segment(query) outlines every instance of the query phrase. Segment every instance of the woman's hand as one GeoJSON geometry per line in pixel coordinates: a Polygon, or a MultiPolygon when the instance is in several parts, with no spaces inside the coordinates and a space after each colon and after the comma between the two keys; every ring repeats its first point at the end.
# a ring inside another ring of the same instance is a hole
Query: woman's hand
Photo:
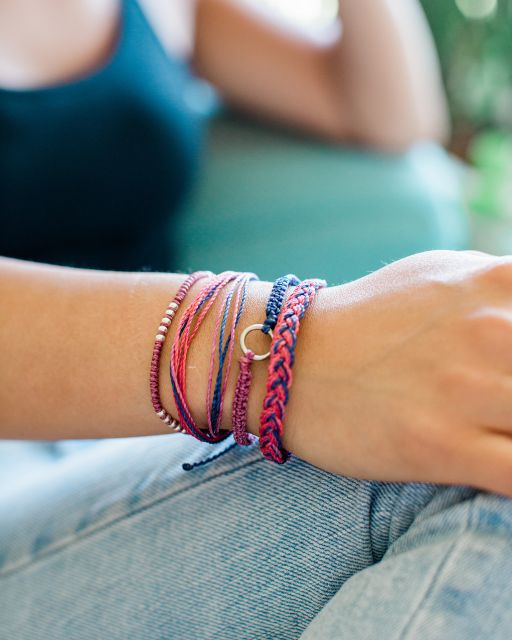
{"type": "Polygon", "coordinates": [[[298,341],[294,380],[286,418],[284,443],[294,454],[326,470],[355,477],[396,481],[426,481],[472,485],[512,496],[512,258],[498,258],[478,252],[433,251],[405,258],[355,282],[322,291],[305,318],[298,341]]]}

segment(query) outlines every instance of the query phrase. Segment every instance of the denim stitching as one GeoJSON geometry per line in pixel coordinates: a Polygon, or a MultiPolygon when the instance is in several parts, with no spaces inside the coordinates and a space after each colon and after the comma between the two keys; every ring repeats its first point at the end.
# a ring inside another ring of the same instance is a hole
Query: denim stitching
{"type": "Polygon", "coordinates": [[[95,534],[105,530],[118,523],[124,521],[161,503],[179,496],[213,480],[230,475],[258,463],[266,462],[264,458],[258,458],[254,460],[250,460],[241,465],[224,471],[203,479],[197,483],[166,493],[160,494],[158,498],[140,506],[132,511],[123,514],[108,520],[96,524],[77,535],[62,538],[57,542],[52,545],[48,545],[38,556],[27,556],[9,565],[8,563],[0,572],[0,578],[8,577],[27,567],[32,566],[42,560],[70,547],[74,544],[91,537],[95,534]]]}

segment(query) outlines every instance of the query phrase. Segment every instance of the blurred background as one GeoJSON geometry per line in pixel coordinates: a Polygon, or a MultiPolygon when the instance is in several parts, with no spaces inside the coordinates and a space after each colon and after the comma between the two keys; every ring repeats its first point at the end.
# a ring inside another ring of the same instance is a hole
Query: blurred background
{"type": "MultiPolygon", "coordinates": [[[[432,30],[439,54],[452,120],[452,137],[448,150],[472,170],[464,174],[464,196],[470,217],[472,246],[497,253],[512,253],[512,0],[421,0],[422,5],[432,30]]],[[[293,22],[300,28],[325,27],[332,22],[338,9],[338,0],[260,0],[260,4],[268,4],[288,21],[293,22]]]]}
{"type": "MultiPolygon", "coordinates": [[[[198,269],[254,271],[269,281],[285,272],[322,277],[335,284],[361,277],[391,261],[425,250],[475,248],[497,254],[512,254],[512,0],[415,0],[402,5],[394,0],[383,0],[387,13],[396,13],[404,33],[413,33],[404,8],[421,2],[438,50],[451,119],[451,137],[444,146],[436,135],[417,135],[403,152],[368,138],[365,145],[357,136],[340,143],[258,116],[258,109],[233,109],[236,100],[222,100],[223,84],[206,72],[201,80],[190,73],[176,52],[171,51],[166,72],[174,75],[165,88],[166,119],[175,105],[181,119],[173,125],[190,144],[189,159],[196,168],[185,189],[180,166],[165,165],[154,148],[173,148],[158,128],[161,107],[154,104],[155,76],[149,61],[118,47],[108,65],[63,90],[81,91],[80,100],[63,102],[56,90],[45,91],[49,109],[39,109],[41,94],[25,92],[25,103],[35,107],[20,111],[21,92],[3,90],[0,99],[15,123],[24,118],[37,134],[27,154],[15,147],[16,127],[12,128],[11,156],[0,173],[12,171],[12,220],[33,214],[32,196],[39,206],[41,192],[51,196],[50,214],[35,216],[30,237],[17,225],[11,234],[12,247],[31,259],[99,268],[194,270],[198,269]],[[56,134],[68,129],[70,143],[57,152],[45,118],[53,119],[56,134]],[[143,121],[133,126],[126,97],[135,98],[143,121]],[[97,127],[94,136],[75,124],[81,118],[97,127]],[[27,190],[22,180],[26,170],[39,180],[27,190]],[[149,101],[159,117],[149,117],[145,104],[149,101]],[[129,180],[119,168],[127,158],[129,180]],[[166,198],[167,188],[173,193],[172,206],[166,198]],[[98,119],[90,115],[91,107],[97,109],[98,119]],[[118,75],[121,66],[131,72],[118,75]],[[136,169],[130,158],[140,159],[136,169]],[[60,188],[50,188],[57,179],[60,188]],[[44,127],[35,124],[41,117],[44,127]]],[[[336,18],[339,11],[359,48],[371,61],[387,54],[365,28],[370,9],[352,0],[234,0],[289,26],[318,41],[340,28],[336,18]],[[351,7],[357,7],[362,19],[351,26],[351,7]]],[[[379,135],[402,127],[397,103],[377,122],[379,135]]],[[[276,79],[284,101],[307,101],[308,84],[294,89],[276,79]]],[[[430,75],[420,56],[408,55],[410,76],[420,83],[430,75]]],[[[440,103],[435,72],[430,106],[427,92],[420,97],[427,112],[440,103]]],[[[376,72],[371,102],[375,112],[388,84],[379,86],[376,72]]],[[[134,20],[153,43],[151,29],[134,9],[134,20]]],[[[423,47],[414,39],[405,44],[406,54],[420,53],[423,47]]],[[[162,0],[139,0],[146,14],[150,4],[162,7],[162,0]]],[[[238,54],[223,42],[229,63],[238,54]]],[[[126,28],[127,37],[140,31],[126,28]]],[[[5,190],[0,188],[0,212],[5,190]]]]}
{"type": "MultiPolygon", "coordinates": [[[[214,270],[229,268],[252,268],[271,280],[266,254],[276,251],[282,255],[281,269],[324,276],[331,284],[360,277],[388,262],[423,250],[474,248],[500,255],[512,253],[512,0],[421,0],[438,50],[452,123],[452,133],[446,152],[437,145],[419,144],[407,153],[395,157],[357,148],[332,148],[259,125],[255,129],[250,122],[220,119],[211,129],[206,162],[199,186],[179,226],[180,247],[186,247],[179,260],[180,266],[191,269],[207,264],[214,270]],[[300,259],[282,254],[283,242],[295,246],[300,259]],[[293,240],[288,230],[292,225],[293,240]]],[[[284,21],[310,33],[328,28],[338,12],[338,0],[237,0],[279,14],[284,21]]]]}
{"type": "Polygon", "coordinates": [[[467,200],[472,223],[474,246],[498,253],[512,252],[512,59],[512,0],[423,0],[422,4],[429,20],[436,42],[441,61],[453,124],[453,133],[450,149],[476,169],[467,184],[467,200]]]}

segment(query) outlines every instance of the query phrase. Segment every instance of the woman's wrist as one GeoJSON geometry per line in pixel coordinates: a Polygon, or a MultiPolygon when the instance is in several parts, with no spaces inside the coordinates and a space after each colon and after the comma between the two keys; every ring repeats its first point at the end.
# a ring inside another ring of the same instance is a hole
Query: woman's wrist
{"type": "MultiPolygon", "coordinates": [[[[0,419],[3,437],[41,439],[102,438],[164,434],[172,432],[156,415],[151,402],[149,379],[155,336],[170,302],[188,275],[148,273],[116,273],[65,268],[14,261],[3,261],[2,294],[10,313],[2,318],[0,337],[8,366],[1,375],[0,419]],[[26,331],[27,308],[39,310],[30,318],[30,332],[26,331]]],[[[222,292],[193,342],[189,354],[187,374],[187,392],[192,412],[201,428],[207,425],[206,404],[208,377],[216,315],[228,294],[228,288],[222,292]]],[[[247,300],[235,335],[233,358],[223,409],[222,428],[231,429],[232,407],[241,354],[240,334],[249,325],[263,322],[272,285],[268,282],[249,282],[247,300]]],[[[304,365],[302,360],[315,358],[316,339],[310,339],[310,328],[324,291],[320,293],[301,324],[294,375],[299,390],[292,389],[290,418],[285,421],[285,445],[291,428],[299,428],[302,421],[302,389],[311,365],[304,365]],[[299,417],[297,427],[294,415],[299,417]]],[[[170,351],[174,335],[183,313],[205,283],[200,280],[188,293],[171,324],[164,344],[159,371],[159,390],[163,406],[174,417],[178,418],[169,377],[170,351]]],[[[248,431],[257,435],[265,392],[269,360],[255,361],[252,366],[252,382],[248,399],[248,431]]],[[[247,345],[258,354],[269,351],[270,338],[257,330],[248,334],[247,345]]]]}
{"type": "MultiPolygon", "coordinates": [[[[208,314],[190,348],[187,360],[187,393],[190,409],[195,420],[200,427],[205,427],[207,423],[206,403],[208,379],[208,373],[213,345],[212,343],[216,316],[226,299],[229,290],[229,286],[221,292],[208,314]]],[[[240,346],[240,335],[245,327],[255,323],[261,323],[265,317],[265,308],[272,283],[256,281],[249,283],[246,303],[235,335],[233,361],[227,384],[221,424],[223,429],[231,430],[231,412],[238,371],[238,360],[242,354],[240,346]]],[[[177,313],[170,327],[161,357],[160,378],[160,389],[163,402],[171,415],[177,417],[178,413],[173,398],[173,392],[170,380],[169,369],[171,348],[173,340],[183,314],[188,306],[194,299],[206,282],[202,280],[193,286],[177,313]]],[[[248,426],[251,433],[257,434],[262,403],[265,391],[267,361],[255,363],[248,408],[248,426]]],[[[253,332],[248,339],[251,347],[255,352],[268,352],[269,338],[258,332],[253,332]]],[[[168,302],[167,300],[162,308],[162,314],[168,302]]]]}
{"type": "MultiPolygon", "coordinates": [[[[297,382],[291,390],[291,419],[285,419],[284,447],[293,442],[290,429],[302,429],[304,410],[303,401],[308,396],[305,392],[309,378],[316,369],[317,349],[322,343],[319,337],[320,317],[325,314],[326,306],[325,291],[319,291],[315,300],[301,322],[300,336],[297,341],[293,375],[297,382]]],[[[206,403],[209,367],[213,345],[214,326],[217,313],[224,303],[229,290],[229,285],[221,294],[208,314],[190,348],[187,360],[187,392],[189,407],[196,423],[203,429],[207,424],[207,412],[206,403]]],[[[221,425],[224,430],[232,430],[232,408],[239,367],[238,362],[242,355],[240,336],[246,327],[265,321],[266,307],[272,286],[269,282],[254,281],[249,283],[246,304],[235,334],[233,358],[233,365],[229,373],[224,402],[221,425]]],[[[251,369],[252,378],[247,409],[247,429],[251,433],[258,436],[268,376],[269,359],[253,361],[251,369]]],[[[169,413],[177,417],[178,413],[174,403],[169,371],[171,345],[186,307],[192,302],[207,281],[203,281],[195,284],[174,319],[165,344],[160,372],[160,386],[162,397],[167,399],[169,413]]],[[[264,354],[270,350],[271,337],[255,330],[247,338],[247,346],[256,354],[264,354]]],[[[293,290],[290,286],[288,294],[293,290]]]]}

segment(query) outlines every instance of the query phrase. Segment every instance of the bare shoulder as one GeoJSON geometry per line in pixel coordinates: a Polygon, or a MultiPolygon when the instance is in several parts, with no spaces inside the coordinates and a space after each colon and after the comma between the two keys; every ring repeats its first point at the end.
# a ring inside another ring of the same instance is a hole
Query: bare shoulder
{"type": "Polygon", "coordinates": [[[15,88],[44,85],[66,80],[85,73],[101,63],[108,55],[116,38],[121,0],[3,0],[0,4],[0,84],[15,88]]]}

